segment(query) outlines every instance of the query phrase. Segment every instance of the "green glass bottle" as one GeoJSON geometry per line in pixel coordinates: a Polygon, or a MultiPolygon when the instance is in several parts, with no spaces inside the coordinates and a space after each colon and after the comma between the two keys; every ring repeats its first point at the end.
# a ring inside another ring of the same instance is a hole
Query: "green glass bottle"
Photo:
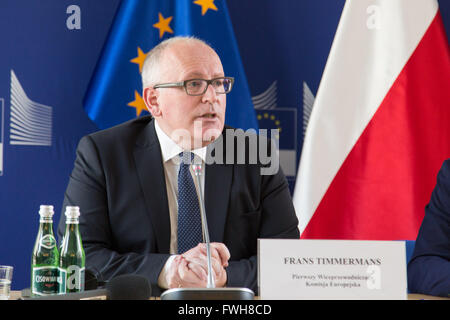
{"type": "Polygon", "coordinates": [[[54,213],[53,206],[49,205],[41,205],[39,210],[40,218],[40,222],[38,234],[35,243],[32,255],[31,270],[31,292],[33,296],[41,296],[54,294],[58,294],[60,285],[59,284],[62,280],[59,274],[59,253],[53,231],[53,215],[54,213]]]}
{"type": "Polygon", "coordinates": [[[67,206],[65,211],[66,221],[66,227],[61,249],[59,267],[63,278],[65,278],[66,290],[67,293],[72,292],[79,292],[84,291],[85,277],[85,253],[82,244],[81,236],[79,230],[79,221],[80,211],[78,206],[67,206]]]}

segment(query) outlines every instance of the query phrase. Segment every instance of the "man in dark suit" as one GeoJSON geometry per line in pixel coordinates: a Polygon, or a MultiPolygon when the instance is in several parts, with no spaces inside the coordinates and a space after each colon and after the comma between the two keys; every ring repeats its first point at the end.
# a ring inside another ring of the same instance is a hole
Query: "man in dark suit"
{"type": "Polygon", "coordinates": [[[427,294],[437,296],[450,297],[450,159],[445,161],[438,174],[436,186],[432,194],[430,202],[426,207],[425,216],[421,225],[415,245],[413,255],[408,265],[408,287],[410,292],[427,294]]]}
{"type": "MultiPolygon", "coordinates": [[[[229,134],[230,128],[224,129],[226,95],[231,89],[234,79],[225,77],[220,59],[213,49],[198,39],[175,37],[161,43],[148,53],[143,69],[143,99],[152,116],[138,118],[115,127],[86,136],[79,143],[76,160],[65,195],[63,206],[76,205],[81,209],[80,230],[86,254],[86,268],[96,270],[106,280],[121,274],[134,273],[146,276],[152,285],[154,295],[160,294],[160,289],[179,287],[206,287],[206,261],[204,245],[197,245],[184,252],[180,249],[179,219],[177,174],[182,171],[177,155],[182,151],[191,151],[195,161],[203,161],[205,173],[200,183],[204,188],[194,185],[198,193],[203,189],[212,248],[215,286],[246,287],[256,291],[257,259],[257,238],[299,238],[298,224],[285,177],[280,169],[267,174],[267,162],[249,160],[258,149],[253,149],[250,142],[261,141],[260,136],[255,140],[249,137],[243,140],[229,134]],[[235,160],[246,152],[244,163],[235,160]],[[228,161],[217,161],[220,156],[228,161]]],[[[61,218],[58,231],[61,240],[65,221],[61,218]]]]}

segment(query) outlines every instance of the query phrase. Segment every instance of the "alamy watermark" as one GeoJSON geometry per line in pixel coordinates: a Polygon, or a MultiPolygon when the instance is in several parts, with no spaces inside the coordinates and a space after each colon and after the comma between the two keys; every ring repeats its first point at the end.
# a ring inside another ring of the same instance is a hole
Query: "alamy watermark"
{"type": "Polygon", "coordinates": [[[66,20],[66,26],[68,30],[80,30],[81,28],[81,10],[79,6],[77,5],[71,5],[67,7],[66,12],[69,15],[66,20]]]}
{"type": "MultiPolygon", "coordinates": [[[[278,141],[279,133],[279,129],[260,129],[257,131],[253,129],[244,130],[227,128],[222,133],[212,129],[202,132],[202,122],[197,120],[194,124],[194,137],[191,137],[191,133],[185,129],[175,129],[170,136],[173,141],[178,142],[182,141],[185,150],[191,150],[201,148],[204,141],[213,141],[207,146],[205,163],[208,165],[215,164],[223,164],[227,165],[231,164],[244,165],[259,165],[261,175],[275,175],[279,170],[279,146],[278,141]]],[[[183,160],[177,157],[173,159],[177,165],[183,160]]]]}
{"type": "Polygon", "coordinates": [[[371,5],[366,8],[366,12],[368,15],[366,22],[366,27],[370,30],[380,30],[382,26],[382,18],[383,18],[382,14],[382,10],[380,6],[376,5],[371,5]]]}

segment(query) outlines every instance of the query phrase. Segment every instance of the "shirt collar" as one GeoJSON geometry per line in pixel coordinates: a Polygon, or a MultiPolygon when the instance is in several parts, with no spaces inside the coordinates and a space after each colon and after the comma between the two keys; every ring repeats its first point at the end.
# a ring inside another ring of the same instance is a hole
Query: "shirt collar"
{"type": "MultiPolygon", "coordinates": [[[[155,118],[155,129],[161,148],[163,162],[167,162],[177,156],[184,151],[181,147],[172,140],[160,127],[157,120],[155,118]]],[[[192,150],[190,151],[202,159],[205,163],[206,157],[207,146],[200,148],[192,150]]]]}

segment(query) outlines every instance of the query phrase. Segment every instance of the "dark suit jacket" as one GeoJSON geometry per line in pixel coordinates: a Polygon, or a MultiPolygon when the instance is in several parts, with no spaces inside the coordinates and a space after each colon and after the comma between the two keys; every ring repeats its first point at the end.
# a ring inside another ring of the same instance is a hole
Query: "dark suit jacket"
{"type": "MultiPolygon", "coordinates": [[[[152,284],[153,295],[161,293],[157,283],[158,276],[169,256],[170,234],[170,222],[166,186],[160,146],[156,134],[153,120],[149,116],[139,118],[109,129],[97,132],[82,138],[77,149],[77,156],[64,198],[63,213],[66,205],[76,205],[80,207],[80,230],[86,255],[86,268],[97,270],[105,280],[121,274],[134,273],[146,276],[152,284]]],[[[227,287],[247,287],[257,292],[257,238],[299,238],[298,223],[286,180],[281,170],[276,175],[266,176],[260,174],[261,164],[206,164],[205,189],[205,203],[211,241],[224,243],[230,251],[231,257],[227,272],[227,287]]],[[[65,220],[62,213],[58,230],[59,239],[62,239],[65,220]]]]}
{"type": "Polygon", "coordinates": [[[450,159],[444,162],[442,167],[438,174],[436,186],[432,194],[430,202],[426,207],[424,218],[418,234],[413,255],[408,265],[408,288],[410,292],[427,294],[437,296],[449,296],[450,292],[450,159]]]}

